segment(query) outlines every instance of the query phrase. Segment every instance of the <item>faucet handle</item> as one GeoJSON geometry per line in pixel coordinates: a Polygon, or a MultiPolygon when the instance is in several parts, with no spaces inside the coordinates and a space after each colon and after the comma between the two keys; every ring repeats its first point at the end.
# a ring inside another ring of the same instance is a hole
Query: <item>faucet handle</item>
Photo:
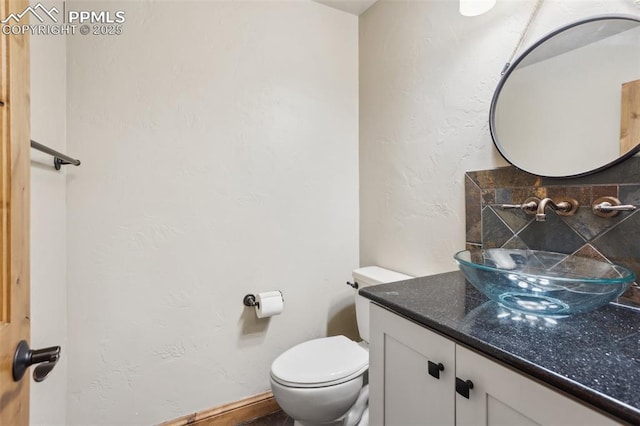
{"type": "Polygon", "coordinates": [[[614,197],[606,196],[595,200],[592,206],[592,210],[594,214],[600,217],[609,218],[618,215],[620,211],[632,211],[636,210],[636,206],[632,205],[622,205],[621,201],[614,197]]]}
{"type": "Polygon", "coordinates": [[[502,209],[521,209],[526,213],[532,215],[536,214],[538,206],[540,200],[535,197],[530,197],[525,200],[523,204],[502,204],[498,206],[502,209]]]}

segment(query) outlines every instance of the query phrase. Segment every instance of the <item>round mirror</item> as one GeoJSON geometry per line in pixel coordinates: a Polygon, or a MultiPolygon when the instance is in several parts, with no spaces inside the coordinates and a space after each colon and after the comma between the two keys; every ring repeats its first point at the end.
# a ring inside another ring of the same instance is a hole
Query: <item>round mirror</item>
{"type": "Polygon", "coordinates": [[[583,20],[555,31],[536,43],[520,56],[507,70],[500,81],[491,103],[490,124],[492,138],[501,155],[513,165],[529,173],[549,177],[573,177],[593,173],[628,158],[640,150],[640,18],[625,16],[603,16],[583,20]]]}

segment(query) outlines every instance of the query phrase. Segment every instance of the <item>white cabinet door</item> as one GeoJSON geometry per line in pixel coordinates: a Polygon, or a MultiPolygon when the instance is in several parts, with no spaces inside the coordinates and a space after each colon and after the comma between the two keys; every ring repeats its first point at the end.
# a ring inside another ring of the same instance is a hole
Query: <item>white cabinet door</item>
{"type": "Polygon", "coordinates": [[[459,345],[456,345],[456,374],[462,381],[471,380],[473,387],[469,392],[469,400],[456,393],[456,425],[461,426],[502,426],[557,425],[602,426],[619,424],[607,417],[547,387],[459,345]]]}
{"type": "Polygon", "coordinates": [[[370,425],[375,426],[411,426],[426,425],[453,426],[455,421],[455,398],[453,390],[455,385],[455,343],[408,320],[372,304],[371,308],[370,365],[369,371],[370,389],[370,425]],[[439,375],[439,379],[429,374],[429,362],[432,362],[432,374],[439,375]],[[443,370],[438,369],[438,364],[442,364],[443,370]]]}

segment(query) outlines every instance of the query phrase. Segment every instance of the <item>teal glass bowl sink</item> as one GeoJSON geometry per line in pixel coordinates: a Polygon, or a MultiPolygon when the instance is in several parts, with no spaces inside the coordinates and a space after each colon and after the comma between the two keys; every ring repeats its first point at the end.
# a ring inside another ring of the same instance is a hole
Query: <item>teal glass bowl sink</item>
{"type": "Polygon", "coordinates": [[[454,257],[467,281],[490,299],[510,309],[528,314],[555,317],[561,317],[594,310],[612,301],[627,290],[636,278],[634,272],[622,266],[578,256],[542,251],[497,248],[466,250],[456,253],[454,257]]]}

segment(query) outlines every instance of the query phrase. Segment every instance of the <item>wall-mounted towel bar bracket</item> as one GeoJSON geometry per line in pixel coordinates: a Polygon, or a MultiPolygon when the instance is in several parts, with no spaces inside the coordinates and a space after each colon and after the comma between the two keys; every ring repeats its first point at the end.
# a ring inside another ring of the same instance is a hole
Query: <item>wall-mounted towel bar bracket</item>
{"type": "Polygon", "coordinates": [[[56,170],[60,170],[63,165],[70,165],[79,166],[81,163],[81,161],[68,156],[64,154],[50,148],[35,141],[31,140],[31,148],[35,149],[42,152],[54,157],[54,166],[56,170]]]}
{"type": "Polygon", "coordinates": [[[54,157],[54,166],[56,170],[60,170],[62,165],[68,165],[72,164],[76,166],[79,166],[80,164],[79,160],[77,163],[73,162],[67,161],[58,157],[54,157]]]}

